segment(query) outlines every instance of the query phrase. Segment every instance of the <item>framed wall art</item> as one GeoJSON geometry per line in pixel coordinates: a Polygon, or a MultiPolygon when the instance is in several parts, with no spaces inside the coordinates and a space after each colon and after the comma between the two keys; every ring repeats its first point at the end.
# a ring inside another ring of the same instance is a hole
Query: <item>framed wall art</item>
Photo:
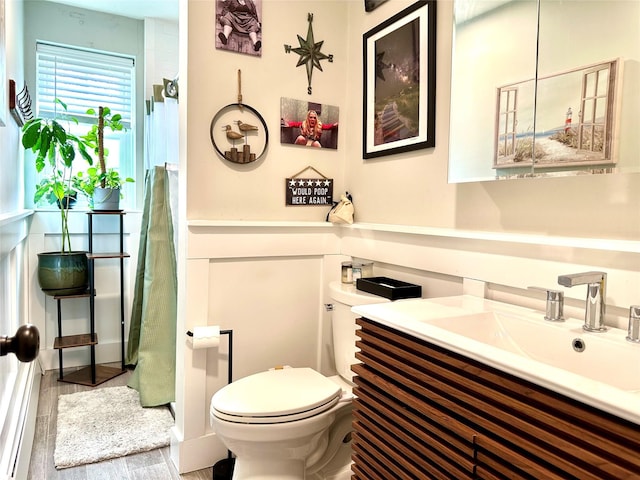
{"type": "Polygon", "coordinates": [[[256,56],[262,56],[262,0],[216,0],[215,44],[216,48],[256,56]]]}
{"type": "Polygon", "coordinates": [[[364,66],[363,145],[363,157],[367,159],[435,146],[435,128],[436,0],[424,0],[419,1],[367,32],[363,36],[364,66]]]}
{"type": "Polygon", "coordinates": [[[365,11],[368,12],[372,11],[382,4],[386,2],[388,0],[364,0],[365,11]]]}
{"type": "Polygon", "coordinates": [[[340,107],[303,100],[299,100],[282,97],[281,102],[281,143],[311,147],[337,149],[338,145],[339,111],[340,107]]]}
{"type": "Polygon", "coordinates": [[[548,75],[538,75],[536,80],[528,79],[497,87],[494,143],[495,147],[493,168],[497,169],[535,166],[536,169],[559,167],[569,168],[612,164],[616,164],[614,140],[617,136],[614,128],[616,115],[619,58],[594,64],[578,66],[548,75]],[[532,117],[535,129],[531,129],[531,123],[523,121],[532,117]]]}

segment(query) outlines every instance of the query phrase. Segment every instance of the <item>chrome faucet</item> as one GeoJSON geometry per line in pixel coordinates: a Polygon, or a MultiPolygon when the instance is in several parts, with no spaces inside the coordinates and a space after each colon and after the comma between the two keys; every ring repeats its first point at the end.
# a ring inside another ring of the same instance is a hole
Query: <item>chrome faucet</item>
{"type": "Polygon", "coordinates": [[[640,343],[640,305],[632,305],[629,310],[629,314],[628,335],[626,338],[629,342],[640,343]]]}
{"type": "Polygon", "coordinates": [[[585,322],[582,328],[586,331],[601,332],[606,330],[604,324],[606,289],[606,273],[602,272],[593,271],[575,274],[563,275],[558,276],[558,283],[563,286],[568,287],[572,287],[578,285],[587,285],[587,292],[585,314],[585,322]]]}
{"type": "Polygon", "coordinates": [[[534,286],[530,286],[529,289],[546,292],[546,309],[544,319],[553,322],[560,322],[564,321],[563,311],[564,299],[564,295],[562,291],[534,286]]]}

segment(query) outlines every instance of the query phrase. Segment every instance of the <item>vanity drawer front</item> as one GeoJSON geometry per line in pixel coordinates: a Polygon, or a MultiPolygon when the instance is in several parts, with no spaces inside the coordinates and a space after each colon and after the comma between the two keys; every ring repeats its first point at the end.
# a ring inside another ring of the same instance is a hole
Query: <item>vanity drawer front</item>
{"type": "MultiPolygon", "coordinates": [[[[364,319],[359,319],[358,346],[361,350],[357,355],[364,365],[355,365],[357,392],[362,382],[368,382],[367,388],[379,396],[381,392],[387,392],[398,401],[430,418],[434,418],[427,408],[439,412],[435,418],[448,418],[447,427],[458,435],[463,427],[475,433],[474,458],[478,479],[493,475],[497,478],[516,479],[589,479],[594,480],[639,478],[640,466],[640,428],[636,425],[592,408],[543,388],[405,334],[364,319]]],[[[385,408],[384,403],[370,408],[385,408]]]]}
{"type": "MultiPolygon", "coordinates": [[[[420,420],[421,415],[399,404],[395,406],[391,403],[382,404],[372,398],[378,392],[369,390],[369,385],[360,379],[356,389],[358,398],[354,407],[354,423],[356,431],[375,441],[369,443],[375,443],[375,454],[377,458],[385,458],[385,463],[395,463],[394,471],[403,479],[412,474],[418,477],[427,473],[435,478],[453,478],[446,475],[455,473],[454,477],[459,479],[472,478],[474,466],[473,457],[473,438],[462,439],[445,430],[430,427],[426,422],[420,420]]],[[[353,443],[360,444],[358,436],[353,443]]]]}

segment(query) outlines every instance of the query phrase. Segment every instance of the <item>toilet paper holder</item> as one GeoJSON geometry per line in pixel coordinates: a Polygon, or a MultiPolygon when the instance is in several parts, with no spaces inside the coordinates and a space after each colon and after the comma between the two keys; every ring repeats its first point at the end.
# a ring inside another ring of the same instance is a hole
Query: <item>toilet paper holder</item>
{"type": "MultiPolygon", "coordinates": [[[[233,331],[231,328],[226,330],[220,330],[218,335],[228,335],[228,384],[232,383],[232,379],[233,351],[233,331]]],[[[227,461],[233,461],[233,454],[229,449],[227,452],[227,461]]],[[[193,332],[189,330],[186,333],[187,336],[192,338],[194,336],[193,332]]]]}
{"type": "MultiPolygon", "coordinates": [[[[220,330],[219,333],[221,335],[228,335],[229,339],[228,340],[229,344],[228,349],[228,383],[232,383],[232,372],[233,350],[233,329],[228,329],[226,330],[220,330]]],[[[186,336],[193,338],[194,334],[193,331],[190,330],[186,332],[186,336]]]]}

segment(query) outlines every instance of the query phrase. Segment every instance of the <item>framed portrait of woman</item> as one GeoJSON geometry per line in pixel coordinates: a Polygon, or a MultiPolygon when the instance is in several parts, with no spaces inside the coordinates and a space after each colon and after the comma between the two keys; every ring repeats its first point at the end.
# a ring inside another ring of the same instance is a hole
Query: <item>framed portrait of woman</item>
{"type": "Polygon", "coordinates": [[[306,100],[300,100],[282,97],[281,102],[281,143],[286,144],[310,147],[338,149],[339,120],[339,107],[333,105],[323,104],[306,100]]]}
{"type": "Polygon", "coordinates": [[[260,57],[262,53],[262,0],[216,0],[215,31],[215,44],[217,48],[260,57]]]}

